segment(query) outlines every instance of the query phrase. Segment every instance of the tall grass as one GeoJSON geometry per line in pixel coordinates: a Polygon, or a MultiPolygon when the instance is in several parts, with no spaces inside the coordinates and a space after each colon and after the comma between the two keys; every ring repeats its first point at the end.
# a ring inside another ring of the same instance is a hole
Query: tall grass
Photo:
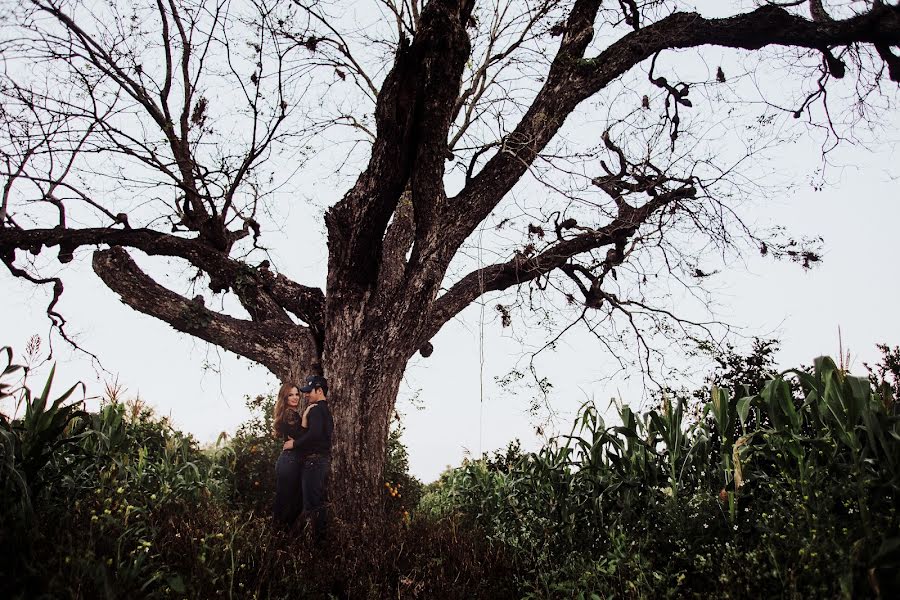
{"type": "Polygon", "coordinates": [[[408,458],[396,431],[390,438],[380,528],[363,539],[353,531],[335,527],[325,548],[313,548],[302,527],[288,532],[273,530],[269,513],[278,443],[270,436],[271,397],[247,398],[253,417],[231,438],[205,449],[140,402],[124,402],[115,391],[97,413],[87,413],[68,391],[55,398],[50,389],[54,372],[38,394],[30,393],[7,349],[0,394],[17,395],[26,411],[21,419],[0,418],[0,598],[482,598],[843,597],[895,597],[900,590],[900,517],[897,513],[900,484],[900,418],[892,384],[847,374],[829,358],[818,358],[810,368],[771,373],[753,363],[753,381],[719,380],[701,395],[668,394],[656,409],[640,413],[622,404],[608,423],[599,407],[586,403],[567,434],[528,454],[515,443],[502,452],[452,468],[424,489],[408,472],[408,458]]]}
{"type": "Polygon", "coordinates": [[[473,461],[443,475],[424,498],[422,506],[437,514],[457,514],[483,530],[489,539],[507,549],[515,563],[517,585],[525,597],[620,597],[639,598],[704,596],[712,593],[726,597],[889,597],[900,590],[900,519],[896,513],[900,488],[900,419],[890,385],[871,386],[869,380],[842,372],[830,358],[818,358],[810,370],[789,370],[767,381],[757,395],[744,386],[731,391],[713,385],[698,421],[686,423],[683,399],[663,398],[660,408],[638,415],[625,405],[618,408],[617,422],[608,425],[593,404],[585,404],[571,432],[534,453],[520,454],[510,467],[496,468],[489,460],[473,461]]]}
{"type": "Polygon", "coordinates": [[[390,440],[383,498],[383,515],[378,532],[363,540],[352,531],[335,529],[324,548],[314,548],[302,526],[286,532],[273,529],[270,511],[274,482],[274,462],[282,444],[271,436],[272,397],[247,398],[253,415],[230,440],[223,439],[214,447],[201,449],[192,437],[178,431],[141,402],[123,401],[120,386],[112,385],[99,412],[85,413],[80,402],[66,402],[72,390],[51,401],[52,372],[40,396],[33,396],[23,382],[8,383],[24,369],[12,368],[11,352],[3,351],[9,360],[1,378],[3,393],[21,394],[28,404],[24,418],[0,421],[0,597],[5,598],[367,598],[437,598],[504,597],[505,577],[491,577],[502,572],[501,556],[475,535],[459,529],[452,520],[438,522],[412,518],[422,484],[409,475],[406,453],[395,430],[390,440]]]}

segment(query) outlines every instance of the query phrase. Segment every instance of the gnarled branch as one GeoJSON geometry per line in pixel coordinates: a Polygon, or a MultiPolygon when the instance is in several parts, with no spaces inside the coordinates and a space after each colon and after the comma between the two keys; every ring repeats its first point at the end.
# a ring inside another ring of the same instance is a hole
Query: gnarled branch
{"type": "Polygon", "coordinates": [[[620,205],[619,215],[612,222],[598,229],[581,228],[582,232],[570,238],[559,240],[541,252],[529,257],[519,253],[509,261],[480,268],[467,274],[436,300],[420,343],[422,345],[438,332],[444,324],[485,293],[504,290],[534,280],[566,265],[572,257],[606,246],[616,246],[609,251],[615,255],[605,267],[606,272],[622,260],[620,247],[645,223],[662,208],[676,201],[694,196],[697,192],[693,187],[686,185],[654,197],[642,206],[636,208],[626,204],[620,205]]]}
{"type": "Polygon", "coordinates": [[[778,45],[821,49],[854,43],[867,43],[883,47],[900,44],[900,7],[878,4],[866,13],[841,21],[814,22],[791,14],[779,7],[764,6],[752,12],[728,18],[707,19],[696,13],[676,13],[624,36],[592,59],[582,59],[593,34],[592,23],[599,3],[583,0],[576,3],[571,13],[564,38],[543,87],[509,138],[521,141],[513,151],[499,151],[452,201],[454,227],[444,237],[459,245],[470,235],[520,179],[541,151],[557,133],[565,120],[580,103],[602,90],[612,81],[657,52],[669,49],[716,45],[733,48],[758,49],[768,45],[778,45]]]}
{"type": "Polygon", "coordinates": [[[134,309],[164,321],[177,330],[199,338],[264,365],[276,375],[285,377],[296,364],[317,365],[316,343],[309,328],[272,321],[257,322],[238,319],[212,311],[205,307],[201,297],[190,300],[160,285],[140,269],[123,248],[114,247],[94,252],[93,269],[106,285],[120,296],[123,302],[134,309]]]}
{"type": "Polygon", "coordinates": [[[0,232],[0,254],[6,259],[12,257],[16,249],[25,248],[36,254],[44,247],[59,246],[59,256],[62,263],[71,260],[73,251],[78,247],[101,245],[120,246],[138,249],[150,255],[176,257],[186,260],[209,275],[211,290],[218,292],[233,289],[255,320],[272,320],[290,324],[282,309],[286,309],[308,324],[315,331],[321,331],[324,308],[324,297],[321,290],[297,284],[281,274],[272,274],[266,269],[255,269],[240,261],[234,260],[194,239],[184,238],[148,229],[87,228],[83,229],[24,229],[2,228],[0,232]]]}

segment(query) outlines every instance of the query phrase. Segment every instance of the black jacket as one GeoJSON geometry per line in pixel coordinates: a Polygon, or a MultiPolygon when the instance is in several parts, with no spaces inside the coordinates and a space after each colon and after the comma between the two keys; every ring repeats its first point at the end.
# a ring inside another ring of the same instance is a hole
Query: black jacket
{"type": "Polygon", "coordinates": [[[330,455],[334,424],[326,399],[315,403],[308,414],[308,429],[304,430],[298,437],[294,438],[293,449],[300,452],[301,456],[315,454],[330,455]]]}

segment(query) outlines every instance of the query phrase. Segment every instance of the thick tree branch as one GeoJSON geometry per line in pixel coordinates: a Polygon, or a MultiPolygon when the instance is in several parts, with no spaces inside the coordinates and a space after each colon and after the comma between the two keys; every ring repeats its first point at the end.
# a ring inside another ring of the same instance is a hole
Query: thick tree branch
{"type": "Polygon", "coordinates": [[[270,320],[291,323],[281,309],[286,309],[308,324],[315,333],[322,331],[324,297],[320,289],[299,285],[281,274],[273,274],[266,268],[255,269],[244,263],[233,259],[193,239],[183,238],[147,229],[123,229],[101,228],[73,229],[25,229],[2,228],[0,232],[0,255],[5,260],[13,260],[15,249],[26,249],[36,254],[44,247],[59,246],[59,261],[66,262],[72,260],[74,250],[79,247],[105,244],[135,248],[149,255],[177,257],[186,260],[209,275],[211,289],[216,292],[232,289],[241,299],[255,320],[270,320]]]}
{"type": "Polygon", "coordinates": [[[900,81],[900,56],[895,55],[890,46],[883,44],[875,44],[876,51],[888,67],[889,77],[892,81],[900,81]]]}
{"type": "Polygon", "coordinates": [[[830,21],[831,17],[827,12],[823,5],[822,0],[809,0],[810,10],[810,15],[812,20],[821,22],[830,21]]]}
{"type": "Polygon", "coordinates": [[[486,293],[503,290],[532,281],[557,269],[563,268],[572,257],[606,246],[616,246],[615,253],[620,256],[610,262],[621,262],[621,252],[618,248],[637,232],[638,228],[662,208],[674,202],[695,196],[697,190],[689,185],[658,195],[637,209],[621,202],[618,217],[604,227],[597,229],[588,229],[577,235],[567,239],[562,239],[541,252],[530,257],[519,253],[509,261],[484,267],[466,275],[435,301],[420,345],[426,342],[437,333],[445,323],[486,293]]]}
{"type": "MultiPolygon", "coordinates": [[[[459,81],[469,48],[465,25],[474,4],[473,0],[434,0],[425,7],[413,43],[401,40],[396,60],[379,93],[376,109],[376,138],[368,166],[345,197],[326,214],[329,237],[329,288],[334,280],[355,281],[367,287],[374,283],[381,258],[383,237],[390,218],[415,167],[412,185],[415,205],[430,207],[443,196],[442,176],[452,104],[458,93],[459,81]]],[[[416,220],[431,219],[432,211],[416,209],[416,220]]]]}
{"type": "MultiPolygon", "coordinates": [[[[422,90],[422,102],[419,110],[416,140],[418,144],[410,184],[416,227],[416,239],[420,240],[433,233],[435,223],[442,215],[437,214],[443,209],[446,200],[443,179],[448,152],[447,141],[450,127],[454,116],[454,105],[458,95],[465,63],[470,58],[471,48],[466,26],[475,3],[473,0],[460,0],[452,10],[430,12],[428,5],[419,25],[418,35],[431,35],[435,39],[428,42],[428,52],[442,58],[439,69],[433,64],[428,67],[428,79],[422,90]]],[[[410,262],[415,263],[419,258],[415,247],[410,262]]]]}
{"type": "Polygon", "coordinates": [[[490,213],[527,170],[537,156],[556,134],[568,116],[581,102],[602,90],[611,82],[644,60],[663,50],[711,45],[748,49],[758,49],[768,45],[796,46],[821,50],[854,43],[866,43],[886,47],[900,44],[900,7],[879,4],[867,13],[841,21],[814,22],[791,14],[781,8],[766,5],[749,13],[722,19],[707,19],[695,13],[676,13],[624,36],[593,59],[581,59],[592,34],[592,24],[598,3],[585,1],[576,3],[566,27],[565,36],[543,87],[501,151],[495,154],[454,200],[452,207],[455,225],[446,237],[458,247],[490,213]]]}
{"type": "Polygon", "coordinates": [[[205,307],[201,298],[189,300],[163,287],[143,272],[121,247],[94,252],[93,269],[106,285],[120,296],[123,302],[134,309],[164,321],[177,330],[199,338],[264,365],[277,376],[284,377],[296,364],[317,365],[316,341],[308,328],[277,322],[255,322],[238,319],[209,310],[205,307]]]}
{"type": "Polygon", "coordinates": [[[407,253],[414,241],[415,227],[411,194],[407,189],[402,196],[385,235],[383,250],[383,257],[379,287],[388,293],[393,293],[398,285],[402,282],[406,265],[406,259],[407,253]]]}

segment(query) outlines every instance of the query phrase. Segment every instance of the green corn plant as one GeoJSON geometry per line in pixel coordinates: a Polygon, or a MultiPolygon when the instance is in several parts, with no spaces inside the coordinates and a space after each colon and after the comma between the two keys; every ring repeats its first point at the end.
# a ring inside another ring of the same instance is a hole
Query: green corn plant
{"type": "Polygon", "coordinates": [[[872,402],[880,402],[881,406],[877,407],[872,405],[862,413],[862,419],[869,447],[874,455],[880,457],[887,469],[889,477],[888,483],[894,490],[900,490],[900,442],[900,417],[893,414],[892,409],[895,401],[892,388],[889,384],[882,382],[872,402]]]}
{"type": "Polygon", "coordinates": [[[900,476],[898,469],[900,462],[900,433],[900,419],[889,412],[893,402],[893,395],[889,385],[884,384],[874,393],[869,379],[845,374],[830,357],[820,357],[814,360],[813,372],[791,371],[800,380],[805,397],[803,407],[808,407],[812,428],[824,431],[835,443],[836,459],[848,454],[851,475],[856,484],[858,508],[865,525],[869,522],[866,481],[885,480],[896,491],[900,476]]]}
{"type": "Polygon", "coordinates": [[[123,404],[118,402],[112,402],[104,405],[98,413],[91,415],[91,435],[85,437],[82,443],[82,448],[91,455],[109,455],[124,447],[128,440],[127,429],[127,423],[125,419],[125,409],[123,404]]]}
{"type": "Polygon", "coordinates": [[[6,356],[6,366],[0,374],[0,400],[18,395],[26,408],[24,418],[10,421],[3,417],[0,427],[3,431],[3,460],[5,475],[19,481],[24,480],[31,494],[38,493],[45,483],[40,471],[54,458],[54,454],[62,451],[82,436],[85,426],[85,414],[80,403],[64,404],[81,383],[74,385],[62,395],[53,400],[49,399],[56,368],[54,364],[40,395],[34,396],[23,380],[15,387],[3,380],[20,371],[27,375],[27,368],[12,363],[12,351],[10,347],[3,347],[0,352],[6,356]]]}
{"type": "MultiPolygon", "coordinates": [[[[33,513],[30,494],[26,475],[21,469],[17,458],[20,454],[20,440],[7,417],[0,412],[0,498],[0,523],[4,531],[10,531],[16,526],[20,526],[30,523],[33,513]]],[[[13,355],[11,347],[3,347],[0,352],[5,355],[6,363],[0,375],[0,401],[13,398],[18,390],[15,383],[7,381],[21,371],[25,371],[25,367],[13,363],[13,355]]]]}
{"type": "MultiPolygon", "coordinates": [[[[704,414],[711,414],[716,424],[720,445],[720,466],[722,477],[724,494],[726,494],[730,520],[734,522],[736,518],[736,496],[743,484],[743,474],[741,460],[742,452],[753,439],[755,433],[748,432],[747,424],[750,411],[758,397],[749,394],[749,388],[744,385],[737,387],[737,398],[732,398],[727,389],[713,385],[710,394],[710,400],[704,408],[704,414]],[[739,426],[741,435],[735,441],[734,436],[738,431],[739,426]]],[[[757,413],[755,421],[759,424],[761,416],[757,413]]],[[[701,427],[704,431],[708,432],[707,428],[701,427]]]]}
{"type": "MultiPolygon", "coordinates": [[[[570,466],[561,476],[569,478],[569,497],[566,502],[567,507],[565,513],[572,525],[576,514],[579,522],[578,528],[590,527],[584,522],[587,515],[596,515],[603,523],[604,513],[602,509],[604,498],[616,492],[623,479],[623,459],[621,455],[622,445],[613,431],[617,428],[609,428],[593,403],[585,403],[579,412],[580,416],[575,422],[571,436],[567,436],[567,446],[574,443],[570,466]]],[[[629,508],[627,499],[620,508],[619,516],[629,508]]],[[[582,535],[572,526],[569,533],[575,537],[582,535]]]]}
{"type": "Polygon", "coordinates": [[[83,411],[81,402],[64,404],[79,386],[83,387],[81,383],[76,383],[56,399],[50,400],[50,391],[55,374],[56,365],[51,370],[41,393],[33,398],[28,387],[23,387],[26,410],[24,417],[20,422],[14,423],[14,429],[18,429],[20,441],[20,463],[33,494],[37,493],[46,483],[45,478],[41,476],[41,472],[57,453],[65,452],[82,438],[87,426],[87,414],[83,411]]]}
{"type": "Polygon", "coordinates": [[[682,427],[684,413],[682,399],[677,399],[673,406],[671,399],[668,395],[664,395],[661,411],[653,411],[649,412],[650,425],[649,429],[650,439],[655,441],[650,446],[655,446],[656,438],[664,444],[667,456],[667,472],[669,487],[673,500],[678,496],[681,468],[692,450],[686,446],[685,432],[682,427]]]}
{"type": "Polygon", "coordinates": [[[801,428],[801,415],[795,406],[792,392],[789,384],[784,379],[782,374],[766,383],[760,393],[760,397],[767,411],[770,423],[776,431],[784,432],[799,433],[801,428]]]}
{"type": "Polygon", "coordinates": [[[734,467],[732,460],[734,421],[734,410],[731,405],[728,390],[714,385],[711,390],[711,399],[706,408],[711,412],[716,423],[721,441],[721,460],[725,487],[733,480],[734,467]]]}
{"type": "Polygon", "coordinates": [[[641,510],[650,497],[656,494],[667,478],[660,466],[662,459],[656,449],[655,433],[651,433],[650,415],[643,415],[639,418],[627,405],[619,405],[619,414],[623,425],[612,428],[612,432],[619,435],[610,435],[606,455],[609,466],[609,475],[605,494],[618,496],[622,508],[617,521],[631,514],[635,510],[641,510]]]}

